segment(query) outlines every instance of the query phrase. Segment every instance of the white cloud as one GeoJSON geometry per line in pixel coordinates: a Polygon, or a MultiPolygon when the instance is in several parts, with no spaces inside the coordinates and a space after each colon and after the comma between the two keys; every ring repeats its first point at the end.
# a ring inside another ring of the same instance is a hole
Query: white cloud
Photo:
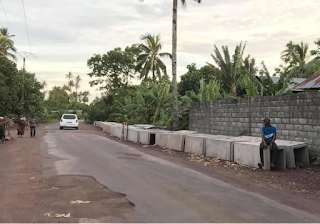
{"type": "MultiPolygon", "coordinates": [[[[57,0],[53,1],[35,0],[26,0],[25,4],[33,52],[37,55],[38,61],[30,57],[27,61],[27,70],[36,73],[39,80],[47,80],[49,87],[62,84],[65,80],[64,76],[69,71],[81,75],[83,80],[81,90],[90,90],[92,99],[100,93],[88,85],[90,78],[86,75],[89,70],[86,66],[86,61],[95,53],[102,54],[116,47],[125,47],[134,43],[140,43],[139,37],[146,33],[161,33],[165,51],[171,52],[172,24],[172,0],[146,0],[142,3],[137,0],[57,0]]],[[[211,55],[215,43],[219,48],[223,45],[228,45],[231,52],[235,45],[243,41],[248,41],[245,54],[250,54],[255,57],[257,62],[265,61],[271,72],[280,62],[280,54],[288,40],[309,42],[311,49],[315,40],[320,37],[319,15],[320,1],[308,0],[214,0],[204,0],[201,5],[189,0],[185,11],[180,5],[179,11],[178,30],[178,75],[184,74],[187,65],[195,61],[199,67],[212,62],[211,55]]],[[[28,43],[24,21],[22,5],[20,0],[2,0],[12,27],[12,32],[16,35],[15,40],[20,50],[29,51],[28,43]]],[[[5,16],[0,12],[0,26],[7,26],[5,16]]],[[[167,60],[167,71],[171,72],[171,62],[167,60]]],[[[21,59],[18,66],[21,67],[21,59]]]]}

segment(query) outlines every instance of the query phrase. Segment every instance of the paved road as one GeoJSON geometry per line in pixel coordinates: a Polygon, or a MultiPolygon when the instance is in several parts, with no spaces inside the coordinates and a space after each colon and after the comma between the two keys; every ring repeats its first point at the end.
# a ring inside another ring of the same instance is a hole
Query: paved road
{"type": "Polygon", "coordinates": [[[114,219],[113,221],[126,222],[287,222],[320,222],[320,218],[284,205],[260,195],[240,189],[219,180],[198,172],[141,152],[135,149],[104,137],[75,130],[58,130],[58,126],[54,124],[48,127],[48,132],[41,147],[42,153],[47,154],[51,157],[58,157],[54,163],[54,170],[58,175],[69,174],[75,174],[90,175],[113,191],[119,192],[127,195],[127,199],[135,204],[134,212],[114,219]]]}

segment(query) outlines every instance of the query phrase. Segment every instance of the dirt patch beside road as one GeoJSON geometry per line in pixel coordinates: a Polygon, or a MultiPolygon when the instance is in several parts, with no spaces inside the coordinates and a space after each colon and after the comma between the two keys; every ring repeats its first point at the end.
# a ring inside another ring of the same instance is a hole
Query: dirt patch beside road
{"type": "Polygon", "coordinates": [[[127,200],[125,195],[111,191],[91,177],[85,176],[53,176],[45,179],[42,175],[42,163],[43,159],[39,151],[41,139],[45,134],[45,130],[43,126],[37,129],[37,134],[36,138],[31,138],[27,135],[23,138],[18,138],[13,135],[14,140],[0,144],[0,222],[13,222],[17,223],[28,222],[77,222],[81,221],[96,222],[100,221],[107,222],[117,221],[124,222],[127,220],[122,216],[133,211],[134,205],[127,200]],[[67,218],[55,218],[56,215],[63,215],[67,215],[67,218]]]}

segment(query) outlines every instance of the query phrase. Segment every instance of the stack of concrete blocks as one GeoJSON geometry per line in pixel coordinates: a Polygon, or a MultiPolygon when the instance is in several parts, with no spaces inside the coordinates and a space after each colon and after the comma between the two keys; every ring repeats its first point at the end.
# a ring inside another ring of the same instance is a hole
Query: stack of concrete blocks
{"type": "MultiPolygon", "coordinates": [[[[291,168],[295,168],[299,164],[301,163],[305,165],[309,165],[309,158],[308,153],[307,144],[303,142],[298,142],[281,140],[277,140],[276,143],[278,147],[278,152],[275,163],[276,168],[281,169],[291,168]]],[[[258,163],[260,163],[260,148],[261,140],[254,142],[234,142],[234,157],[236,163],[243,164],[258,168],[258,163]]],[[[265,148],[264,151],[264,163],[265,161],[264,168],[266,170],[270,170],[270,161],[271,157],[270,148],[265,148]]]]}
{"type": "Polygon", "coordinates": [[[210,136],[205,139],[205,155],[208,157],[213,157],[218,158],[218,157],[222,160],[230,161],[234,161],[234,150],[233,146],[235,141],[235,137],[223,136],[219,136],[221,137],[215,136],[210,136]]]}

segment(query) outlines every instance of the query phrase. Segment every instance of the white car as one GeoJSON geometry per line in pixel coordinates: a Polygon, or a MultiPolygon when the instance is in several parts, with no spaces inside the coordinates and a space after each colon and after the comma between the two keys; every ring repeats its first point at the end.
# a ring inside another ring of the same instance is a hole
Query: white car
{"type": "Polygon", "coordinates": [[[76,114],[66,114],[62,115],[60,122],[60,129],[67,128],[73,128],[78,129],[79,123],[78,119],[76,114]]]}

